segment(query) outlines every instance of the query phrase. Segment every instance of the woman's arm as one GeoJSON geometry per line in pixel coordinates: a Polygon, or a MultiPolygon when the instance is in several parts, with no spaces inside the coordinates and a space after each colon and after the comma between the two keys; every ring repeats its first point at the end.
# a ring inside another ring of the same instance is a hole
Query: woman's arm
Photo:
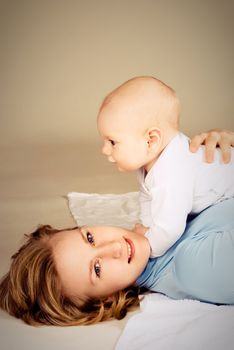
{"type": "Polygon", "coordinates": [[[205,155],[206,161],[209,163],[213,163],[214,151],[216,147],[220,147],[222,155],[223,160],[224,164],[230,162],[231,156],[231,146],[234,147],[234,132],[226,130],[218,129],[213,129],[195,136],[191,139],[190,147],[190,151],[195,153],[198,149],[200,145],[204,144],[205,146],[205,155]]]}

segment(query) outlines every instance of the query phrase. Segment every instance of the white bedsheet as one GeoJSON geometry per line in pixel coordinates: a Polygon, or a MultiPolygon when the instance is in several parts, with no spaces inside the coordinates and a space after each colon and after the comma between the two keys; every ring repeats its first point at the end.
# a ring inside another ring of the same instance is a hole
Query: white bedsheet
{"type": "MultiPolygon", "coordinates": [[[[186,300],[173,300],[157,293],[149,293],[141,303],[140,312],[131,317],[128,321],[116,345],[116,350],[149,350],[153,349],[162,350],[228,350],[234,350],[234,306],[217,306],[196,301],[186,300]]],[[[70,210],[78,225],[114,225],[132,228],[139,219],[138,192],[131,192],[119,195],[113,194],[97,194],[77,193],[73,192],[68,194],[69,204],[70,210]]]]}
{"type": "Polygon", "coordinates": [[[157,293],[150,293],[141,303],[141,312],[133,317],[128,321],[122,334],[120,337],[115,350],[128,350],[132,349],[137,350],[151,350],[155,349],[160,350],[226,350],[234,350],[234,306],[217,306],[196,301],[186,300],[173,300],[157,293]]]}
{"type": "Polygon", "coordinates": [[[78,226],[106,225],[123,227],[131,229],[139,220],[138,192],[130,192],[122,194],[110,194],[84,193],[70,192],[68,195],[70,210],[78,226]]]}

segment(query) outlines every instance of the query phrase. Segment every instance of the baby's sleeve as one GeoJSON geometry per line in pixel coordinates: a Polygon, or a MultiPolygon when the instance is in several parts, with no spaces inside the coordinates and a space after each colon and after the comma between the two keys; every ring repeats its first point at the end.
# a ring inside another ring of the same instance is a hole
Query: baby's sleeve
{"type": "Polygon", "coordinates": [[[144,226],[149,227],[151,224],[151,214],[150,216],[151,208],[151,201],[152,199],[150,195],[141,190],[139,193],[140,212],[140,218],[141,222],[144,226]]]}
{"type": "Polygon", "coordinates": [[[151,218],[151,225],[148,226],[149,228],[145,235],[148,239],[151,247],[151,257],[158,257],[163,255],[182,235],[185,229],[188,214],[191,212],[192,208],[193,193],[192,192],[192,186],[188,187],[185,183],[184,186],[162,186],[158,188],[153,188],[151,191],[151,200],[149,210],[149,214],[151,218]]]}

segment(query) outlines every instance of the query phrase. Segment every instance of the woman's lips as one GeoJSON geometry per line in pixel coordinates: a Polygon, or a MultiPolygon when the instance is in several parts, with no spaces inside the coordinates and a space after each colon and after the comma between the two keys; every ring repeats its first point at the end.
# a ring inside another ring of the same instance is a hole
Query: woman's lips
{"type": "Polygon", "coordinates": [[[135,248],[134,244],[130,239],[124,238],[127,244],[128,261],[128,265],[129,264],[134,256],[135,252],[135,248]]]}

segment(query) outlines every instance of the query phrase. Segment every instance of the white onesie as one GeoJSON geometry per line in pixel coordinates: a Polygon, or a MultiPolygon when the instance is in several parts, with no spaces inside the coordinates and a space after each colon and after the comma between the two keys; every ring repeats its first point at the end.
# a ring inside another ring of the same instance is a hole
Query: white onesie
{"type": "Polygon", "coordinates": [[[149,240],[151,247],[151,257],[157,257],[163,255],[180,237],[184,231],[188,214],[193,213],[198,213],[209,206],[229,198],[234,197],[234,150],[232,147],[232,158],[230,163],[224,165],[219,148],[215,151],[214,163],[206,163],[204,157],[204,151],[202,145],[196,153],[189,152],[189,139],[183,133],[178,133],[166,147],[146,176],[143,169],[138,170],[138,178],[140,185],[140,194],[141,220],[144,226],[149,228],[145,235],[149,240]]]}

